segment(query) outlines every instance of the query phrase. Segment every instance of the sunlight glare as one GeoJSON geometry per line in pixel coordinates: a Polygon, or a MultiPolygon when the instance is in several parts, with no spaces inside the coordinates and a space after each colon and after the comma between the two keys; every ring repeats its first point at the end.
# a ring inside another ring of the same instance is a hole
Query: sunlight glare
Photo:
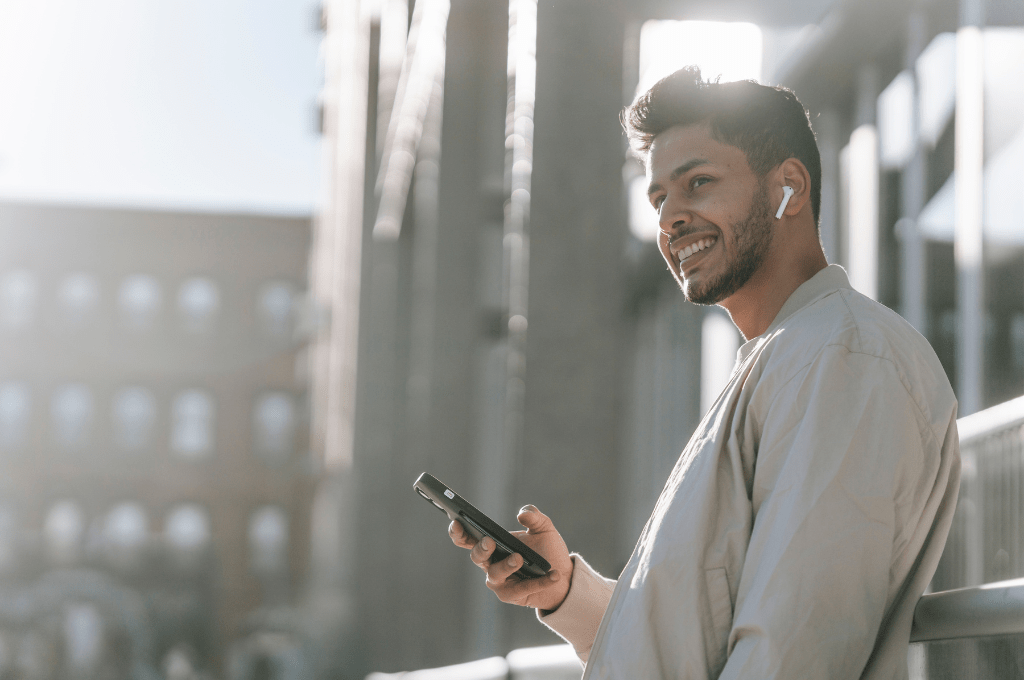
{"type": "Polygon", "coordinates": [[[747,79],[759,80],[761,76],[763,45],[762,31],[756,24],[742,22],[690,21],[652,21],[645,22],[641,29],[640,46],[640,76],[637,94],[644,92],[663,77],[687,65],[698,65],[705,79],[714,80],[717,76],[723,82],[747,79]]]}

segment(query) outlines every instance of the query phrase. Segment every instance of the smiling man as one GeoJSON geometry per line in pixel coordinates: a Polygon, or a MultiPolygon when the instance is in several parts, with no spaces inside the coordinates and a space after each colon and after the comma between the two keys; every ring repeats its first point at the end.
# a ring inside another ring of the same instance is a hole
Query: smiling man
{"type": "Polygon", "coordinates": [[[934,572],[950,526],[960,483],[955,400],[945,374],[927,341],[895,313],[853,290],[843,269],[826,263],[817,232],[820,197],[820,158],[806,112],[791,92],[750,82],[708,83],[696,69],[684,69],[659,82],[627,109],[622,119],[633,146],[647,164],[650,200],[660,215],[662,255],[688,301],[726,308],[744,337],[729,384],[696,430],[670,476],[629,562],[617,580],[602,578],[578,555],[571,555],[549,519],[531,505],[520,511],[521,538],[553,564],[548,576],[519,582],[510,576],[521,566],[518,555],[490,565],[493,542],[475,543],[453,522],[450,535],[487,574],[487,584],[503,601],[537,608],[541,620],[572,643],[586,667],[584,678],[772,679],[903,678],[914,607],[934,572]]]}

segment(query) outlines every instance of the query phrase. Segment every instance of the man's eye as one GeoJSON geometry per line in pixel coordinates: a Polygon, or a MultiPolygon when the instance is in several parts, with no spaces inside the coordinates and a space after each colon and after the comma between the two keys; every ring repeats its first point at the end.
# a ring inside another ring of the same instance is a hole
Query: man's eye
{"type": "Polygon", "coordinates": [[[699,176],[691,180],[691,189],[696,189],[705,184],[712,181],[710,177],[704,176],[699,176]]]}
{"type": "Polygon", "coordinates": [[[652,205],[656,211],[660,211],[661,207],[663,204],[665,199],[662,195],[653,200],[652,205]]]}

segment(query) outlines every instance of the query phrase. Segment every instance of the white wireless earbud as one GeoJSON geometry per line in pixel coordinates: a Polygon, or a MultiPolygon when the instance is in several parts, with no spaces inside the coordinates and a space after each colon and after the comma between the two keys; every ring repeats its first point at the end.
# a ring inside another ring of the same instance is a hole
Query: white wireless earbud
{"type": "Polygon", "coordinates": [[[776,214],[775,219],[781,219],[784,211],[790,199],[794,193],[794,189],[788,186],[784,186],[783,189],[784,194],[784,198],[776,214]]]}

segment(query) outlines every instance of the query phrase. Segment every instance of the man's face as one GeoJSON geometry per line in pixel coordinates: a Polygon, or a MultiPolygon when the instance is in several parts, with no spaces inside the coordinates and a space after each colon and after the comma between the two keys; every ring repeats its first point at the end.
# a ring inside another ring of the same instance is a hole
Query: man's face
{"type": "Polygon", "coordinates": [[[741,288],[762,265],[771,244],[773,223],[767,188],[750,168],[745,154],[739,148],[716,141],[705,124],[672,127],[653,140],[648,161],[649,199],[658,212],[661,231],[658,247],[688,300],[698,304],[710,305],[726,300],[741,288]]]}

